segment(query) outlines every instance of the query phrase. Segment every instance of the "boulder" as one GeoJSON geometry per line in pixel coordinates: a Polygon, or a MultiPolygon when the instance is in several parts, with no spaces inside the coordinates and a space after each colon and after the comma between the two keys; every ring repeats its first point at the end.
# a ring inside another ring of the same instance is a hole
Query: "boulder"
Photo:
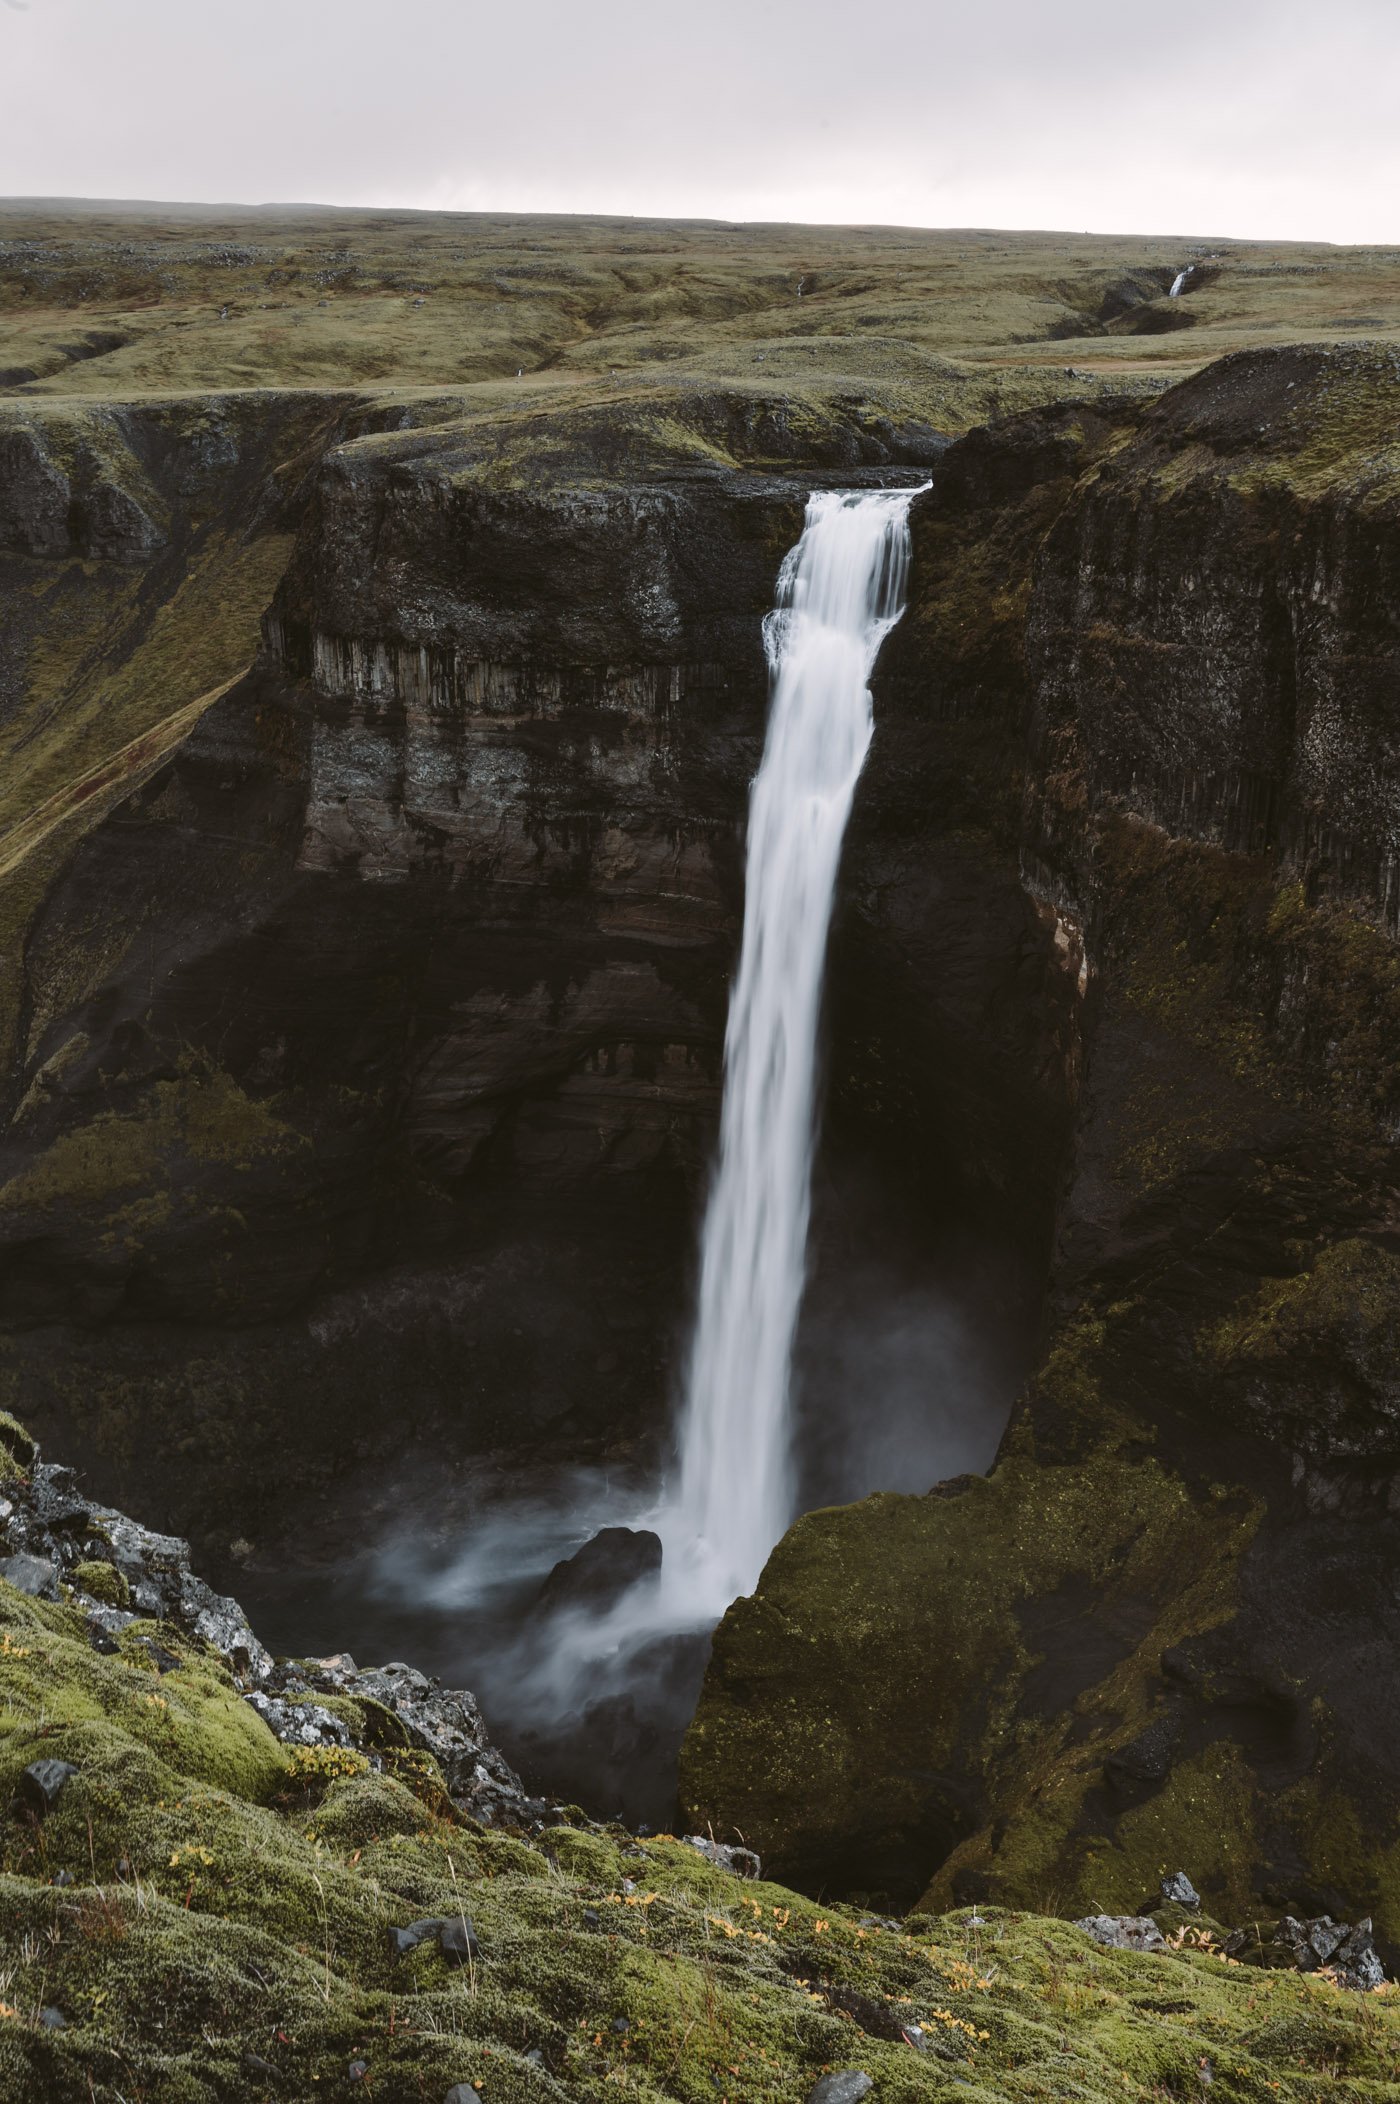
{"type": "Polygon", "coordinates": [[[1201,1897],[1184,1871],[1177,1871],[1163,1878],[1160,1888],[1161,1900],[1166,1903],[1192,1909],[1200,1909],[1201,1897]]]}
{"type": "Polygon", "coordinates": [[[758,1879],[761,1875],[761,1860],[756,1852],[741,1846],[717,1843],[705,1836],[691,1835],[685,1837],[688,1845],[695,1849],[716,1866],[748,1879],[758,1879]]]}
{"type": "Polygon", "coordinates": [[[404,1726],[411,1742],[434,1755],[452,1799],[486,1824],[502,1818],[521,1819],[541,1816],[544,1803],[528,1797],[516,1772],[491,1743],[478,1704],[468,1690],[445,1690],[423,1673],[400,1661],[376,1668],[358,1668],[352,1662],[306,1662],[311,1686],[327,1691],[365,1697],[392,1711],[404,1726]]]}
{"type": "Polygon", "coordinates": [[[33,1597],[51,1599],[57,1598],[59,1573],[56,1566],[48,1559],[25,1552],[0,1560],[0,1578],[18,1590],[33,1597]]]}
{"type": "Polygon", "coordinates": [[[661,1538],[651,1531],[616,1526],[604,1528],[571,1557],[556,1563],[540,1588],[539,1603],[543,1608],[583,1607],[595,1612],[610,1606],[635,1585],[658,1574],[662,1560],[661,1538]]]}
{"type": "Polygon", "coordinates": [[[50,1758],[32,1763],[25,1768],[21,1777],[21,1790],[28,1802],[41,1813],[47,1812],[55,1804],[73,1776],[79,1772],[75,1764],[58,1759],[50,1758]]]}
{"type": "Polygon", "coordinates": [[[874,2088],[873,2079],[863,2071],[854,2068],[824,2074],[809,2093],[806,2104],[859,2104],[874,2088]]]}

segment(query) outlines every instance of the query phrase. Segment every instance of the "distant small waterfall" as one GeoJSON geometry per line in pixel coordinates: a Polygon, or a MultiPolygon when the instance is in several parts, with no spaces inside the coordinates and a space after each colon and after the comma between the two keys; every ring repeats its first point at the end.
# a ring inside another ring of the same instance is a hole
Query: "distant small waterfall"
{"type": "Polygon", "coordinates": [[[1169,298],[1180,298],[1188,279],[1192,273],[1193,266],[1187,266],[1176,275],[1169,290],[1169,298]]]}
{"type": "Polygon", "coordinates": [[[680,1466],[674,1497],[658,1520],[666,1544],[663,1587],[673,1600],[683,1586],[690,1607],[718,1612],[753,1584],[792,1516],[794,1493],[789,1417],[791,1355],[804,1284],[815,1129],[818,1027],[829,929],[843,835],[872,732],[869,679],[880,644],[903,610],[909,549],[907,516],[914,491],[813,494],[802,535],[782,565],[775,609],[764,623],[772,696],[764,755],[751,791],[743,936],[728,1020],[718,1162],[703,1227],[699,1303],[680,1430],[680,1466]]]}

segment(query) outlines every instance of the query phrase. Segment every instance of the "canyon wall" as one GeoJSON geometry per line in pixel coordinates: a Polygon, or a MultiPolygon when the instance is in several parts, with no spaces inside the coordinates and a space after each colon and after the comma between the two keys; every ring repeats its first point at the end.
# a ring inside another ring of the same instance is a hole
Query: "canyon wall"
{"type": "MultiPolygon", "coordinates": [[[[657,1451],[670,1425],[674,1349],[687,1317],[696,1216],[716,1122],[719,1053],[742,887],[742,812],[762,738],[767,683],[760,628],[813,471],[854,475],[889,458],[853,426],[786,436],[781,416],[737,427],[702,399],[698,439],[641,421],[618,457],[627,413],[582,422],[545,473],[505,461],[496,435],[454,422],[350,435],[297,485],[292,533],[253,664],[60,866],[23,937],[22,1014],[0,1198],[0,1359],[9,1394],[52,1438],[82,1443],[122,1493],[135,1485],[211,1547],[334,1522],[347,1473],[374,1484],[491,1451],[512,1467],[657,1451]],[[724,463],[714,438],[795,452],[792,472],[724,463]]],[[[854,1013],[841,1070],[864,1074],[868,1021],[854,1013]]],[[[885,1061],[906,1098],[916,1050],[885,1061]]],[[[892,1129],[895,1103],[860,1112],[892,1129]]]]}
{"type": "MultiPolygon", "coordinates": [[[[11,549],[39,603],[96,575],[141,629],[114,686],[135,756],[100,782],[102,822],[56,813],[10,933],[15,1046],[0,1183],[0,1374],[7,1399],[60,1451],[81,1450],[103,1491],[220,1547],[359,1526],[371,1488],[416,1459],[432,1471],[490,1452],[524,1479],[541,1461],[654,1454],[669,1420],[740,902],[742,813],[765,713],[760,623],[811,480],[926,465],[933,486],[914,503],[910,609],[877,668],[875,741],[854,814],[831,953],[829,1131],[858,1141],[916,1211],[1014,1242],[1045,1284],[1045,1350],[990,1476],[807,1516],[723,1625],[683,1769],[687,1813],[742,1832],[796,1882],[889,1895],[1131,1907],[1180,1858],[1221,1912],[1370,1905],[1396,1934],[1393,1523],[1400,1262],[1391,1165],[1396,1106],[1394,722],[1400,529],[1388,434],[1399,391],[1390,354],[1359,349],[1234,357],[1148,404],[1065,404],[1001,420],[958,441],[708,401],[549,423],[529,449],[442,403],[374,415],[330,400],[248,466],[224,539],[258,555],[260,625],[186,589],[213,499],[168,513],[111,469],[147,520],[175,519],[169,662],[146,660],[151,550],[113,547],[54,435],[28,407],[26,519],[64,521],[11,549]],[[218,634],[189,691],[166,683],[218,634]]],[[[39,617],[8,673],[24,711],[51,631],[39,617]]]]}
{"type": "MultiPolygon", "coordinates": [[[[806,1517],[777,1550],[756,1593],[726,1617],[681,1771],[688,1814],[737,1825],[799,1881],[1085,1911],[1133,1907],[1178,1860],[1218,1903],[1367,1905],[1392,1939],[1400,1932],[1393,1655],[1400,1256],[1395,1209],[1397,958],[1394,943],[1394,743],[1400,668],[1400,494],[1388,450],[1400,377],[1387,351],[1257,353],[1223,361],[1176,389],[1066,481],[1041,482],[1051,514],[1029,560],[999,577],[1022,648],[1001,673],[1025,784],[1017,840],[1025,890],[1052,918],[1080,989],[1074,1130],[1050,1273],[1047,1348],[990,1476],[806,1517]]],[[[911,668],[936,704],[947,648],[911,668]]],[[[974,435],[940,469],[935,501],[974,435]]]]}

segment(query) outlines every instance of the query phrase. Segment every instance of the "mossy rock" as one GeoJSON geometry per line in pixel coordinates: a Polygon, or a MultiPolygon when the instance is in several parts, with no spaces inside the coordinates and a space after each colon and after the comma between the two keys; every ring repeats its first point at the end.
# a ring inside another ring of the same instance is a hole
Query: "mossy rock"
{"type": "Polygon", "coordinates": [[[90,1561],[74,1566],[71,1576],[73,1585],[100,1603],[119,1609],[126,1609],[130,1603],[130,1586],[124,1575],[109,1561],[90,1561]]]}
{"type": "Polygon", "coordinates": [[[17,1418],[7,1411],[0,1410],[0,1479],[25,1476],[33,1466],[38,1452],[37,1443],[17,1418]]]}

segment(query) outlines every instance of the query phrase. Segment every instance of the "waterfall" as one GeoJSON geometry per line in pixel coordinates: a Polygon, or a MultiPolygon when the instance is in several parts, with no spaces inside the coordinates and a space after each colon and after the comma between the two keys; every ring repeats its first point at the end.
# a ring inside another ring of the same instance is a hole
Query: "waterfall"
{"type": "Polygon", "coordinates": [[[1170,288],[1168,297],[1177,298],[1181,296],[1187,280],[1191,274],[1192,266],[1187,266],[1176,275],[1170,288]]]}
{"type": "Polygon", "coordinates": [[[909,547],[907,514],[914,490],[868,493],[816,493],[808,500],[803,535],[782,564],[775,609],[764,622],[772,694],[765,749],[750,799],[743,935],[727,1025],[719,1154],[703,1228],[698,1311],[681,1422],[678,1482],[660,1525],[666,1542],[667,1592],[683,1584],[690,1609],[719,1611],[749,1589],[792,1516],[794,1491],[789,1424],[791,1353],[804,1284],[816,1107],[817,1039],[826,951],[842,840],[873,727],[868,682],[880,644],[903,610],[909,547]]]}

